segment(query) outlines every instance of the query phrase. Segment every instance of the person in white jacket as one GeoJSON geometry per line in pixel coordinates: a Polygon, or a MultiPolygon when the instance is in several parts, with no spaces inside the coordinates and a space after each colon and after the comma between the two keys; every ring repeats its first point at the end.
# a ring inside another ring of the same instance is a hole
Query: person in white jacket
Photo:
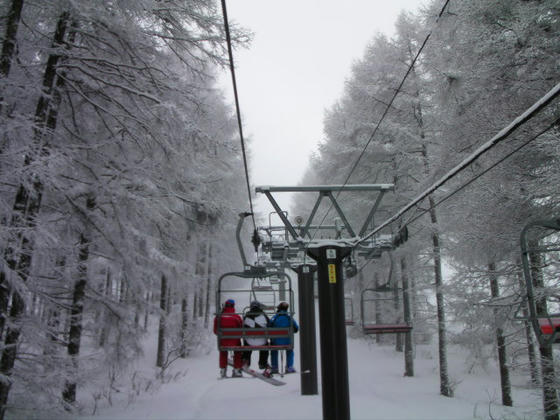
{"type": "MultiPolygon", "coordinates": [[[[243,324],[245,328],[265,328],[268,326],[269,320],[268,316],[264,313],[261,302],[256,301],[251,302],[249,311],[244,315],[243,324]]],[[[245,343],[245,346],[259,346],[268,345],[268,339],[264,337],[248,337],[244,339],[245,343]]],[[[270,368],[268,361],[269,352],[266,350],[259,350],[259,368],[265,370],[270,368]]],[[[252,351],[250,350],[244,351],[242,358],[244,366],[250,366],[251,362],[251,357],[252,351]]]]}

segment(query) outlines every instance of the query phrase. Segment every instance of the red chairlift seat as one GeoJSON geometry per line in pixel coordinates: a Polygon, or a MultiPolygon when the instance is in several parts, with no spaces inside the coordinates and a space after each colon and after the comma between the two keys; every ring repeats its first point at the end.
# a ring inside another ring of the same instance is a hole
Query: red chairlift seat
{"type": "MultiPolygon", "coordinates": [[[[218,321],[216,328],[218,348],[221,351],[277,350],[285,350],[292,349],[294,344],[294,332],[292,327],[274,327],[254,328],[246,326],[235,328],[223,328],[218,321]],[[268,345],[268,344],[252,346],[233,345],[221,344],[222,340],[231,339],[243,339],[246,338],[263,338],[268,339],[283,338],[287,338],[288,343],[281,345],[268,345]]],[[[235,294],[242,295],[250,291],[250,300],[258,300],[254,288],[259,281],[267,279],[268,277],[277,278],[283,277],[286,285],[285,290],[289,307],[293,307],[293,294],[290,277],[285,272],[261,272],[255,273],[254,270],[247,270],[243,272],[231,272],[223,274],[218,280],[216,290],[216,307],[218,311],[226,297],[231,299],[235,294]],[[251,289],[241,289],[237,287],[233,288],[224,288],[223,281],[228,278],[244,279],[251,282],[251,289]]],[[[276,310],[276,305],[268,302],[264,304],[262,309],[266,312],[276,310]]],[[[248,308],[245,308],[243,312],[237,315],[245,314],[248,308]]],[[[215,316],[220,317],[222,313],[216,313],[215,316]]],[[[241,298],[241,303],[245,300],[241,298]]],[[[259,284],[262,286],[267,284],[259,284]]],[[[293,316],[293,312],[289,313],[293,316]]]]}
{"type": "Polygon", "coordinates": [[[551,336],[555,333],[558,333],[554,340],[555,344],[560,342],[560,318],[539,318],[538,323],[541,331],[543,335],[547,336],[551,336]]]}
{"type": "Polygon", "coordinates": [[[397,322],[389,323],[373,323],[364,319],[365,309],[365,302],[372,302],[377,303],[382,302],[393,301],[395,297],[385,297],[382,295],[392,294],[395,289],[390,287],[386,284],[372,289],[364,289],[361,294],[362,332],[367,335],[377,334],[408,333],[412,330],[412,326],[403,322],[397,317],[392,318],[397,322]],[[365,298],[366,292],[374,293],[376,297],[370,298],[365,298]]]}
{"type": "Polygon", "coordinates": [[[246,338],[291,338],[290,344],[280,345],[261,345],[249,346],[219,345],[219,351],[238,351],[261,350],[287,350],[293,348],[293,335],[290,328],[273,328],[270,327],[266,328],[228,328],[218,329],[218,339],[225,338],[237,338],[241,339],[246,338]]]}

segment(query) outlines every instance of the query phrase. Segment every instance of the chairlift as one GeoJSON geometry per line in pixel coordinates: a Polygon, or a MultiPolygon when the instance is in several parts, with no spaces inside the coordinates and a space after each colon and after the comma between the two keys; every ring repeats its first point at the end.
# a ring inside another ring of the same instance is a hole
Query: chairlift
{"type": "MultiPolygon", "coordinates": [[[[219,321],[216,327],[218,351],[224,351],[280,350],[285,350],[292,349],[294,344],[294,333],[292,325],[288,327],[249,328],[244,326],[240,328],[222,328],[219,321]],[[276,338],[289,338],[289,343],[284,345],[274,345],[268,344],[255,346],[231,345],[221,345],[222,338],[237,338],[242,339],[256,337],[269,339],[276,338]]],[[[221,314],[220,308],[222,308],[224,302],[229,299],[235,299],[237,307],[246,307],[250,304],[252,288],[250,288],[257,280],[263,281],[271,277],[275,277],[282,278],[287,286],[286,290],[288,297],[289,313],[293,318],[293,302],[294,300],[290,277],[285,273],[280,271],[272,272],[268,272],[265,270],[255,270],[255,267],[249,267],[254,270],[249,269],[244,272],[231,272],[223,274],[217,281],[216,298],[216,312],[215,316],[219,318],[221,314]],[[239,283],[243,283],[247,286],[239,288],[239,283]],[[246,300],[249,295],[249,301],[246,300]]],[[[243,317],[244,311],[235,313],[243,317]]]]}
{"type": "Polygon", "coordinates": [[[351,297],[346,297],[344,298],[345,306],[345,325],[355,325],[354,318],[353,301],[351,297]]]}
{"type": "MultiPolygon", "coordinates": [[[[412,326],[400,321],[398,316],[393,317],[393,322],[381,322],[377,319],[374,323],[366,319],[366,306],[373,302],[374,305],[383,305],[389,302],[394,302],[394,296],[393,298],[394,289],[386,284],[375,288],[364,289],[361,294],[361,321],[363,333],[367,335],[376,334],[401,333],[407,333],[412,330],[412,326]]],[[[388,310],[384,313],[387,314],[388,310]]]]}
{"type": "MultiPolygon", "coordinates": [[[[548,313],[547,304],[555,303],[558,310],[558,305],[556,300],[559,293],[557,285],[552,288],[544,287],[543,282],[536,278],[537,271],[531,266],[530,255],[545,254],[552,255],[551,253],[560,251],[560,240],[557,236],[554,243],[550,243],[543,246],[538,245],[531,249],[527,238],[529,230],[537,228],[542,228],[556,232],[560,231],[560,218],[554,219],[537,220],[528,224],[523,228],[520,239],[521,244],[521,256],[524,278],[526,289],[526,301],[528,309],[528,317],[522,318],[517,316],[517,319],[524,319],[530,321],[532,325],[537,338],[541,347],[549,346],[554,343],[560,343],[560,312],[548,313]]],[[[538,274],[544,276],[551,276],[558,277],[558,272],[550,273],[544,268],[538,268],[538,274]]],[[[554,256],[558,257],[558,253],[554,256]]]]}

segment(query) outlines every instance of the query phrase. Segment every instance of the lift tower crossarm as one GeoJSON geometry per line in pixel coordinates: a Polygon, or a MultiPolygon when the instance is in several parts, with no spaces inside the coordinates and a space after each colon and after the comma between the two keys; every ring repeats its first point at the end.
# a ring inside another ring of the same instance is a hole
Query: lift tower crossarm
{"type": "Polygon", "coordinates": [[[355,233],[339,205],[332,192],[345,192],[358,191],[362,192],[371,191],[379,191],[379,194],[360,231],[360,236],[364,235],[365,232],[378,207],[385,192],[394,190],[394,184],[351,184],[347,185],[323,185],[301,186],[260,186],[255,189],[256,192],[265,194],[276,211],[289,232],[296,241],[303,242],[305,236],[309,234],[309,230],[312,225],[312,221],[319,207],[321,201],[323,197],[328,196],[335,210],[340,217],[346,229],[350,236],[355,237],[355,233]],[[280,208],[278,204],[272,195],[273,192],[318,192],[319,196],[303,229],[299,234],[280,208]]]}
{"type": "Polygon", "coordinates": [[[336,191],[390,191],[394,189],[394,184],[349,184],[347,185],[332,185],[298,186],[264,186],[256,187],[256,192],[264,193],[267,192],[316,192],[327,191],[331,192],[336,191]]]}

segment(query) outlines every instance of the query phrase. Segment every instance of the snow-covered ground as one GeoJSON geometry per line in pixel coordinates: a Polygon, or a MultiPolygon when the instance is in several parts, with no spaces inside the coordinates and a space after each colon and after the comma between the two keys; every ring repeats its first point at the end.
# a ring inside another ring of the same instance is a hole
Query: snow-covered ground
{"type": "MultiPolygon", "coordinates": [[[[434,346],[417,346],[415,361],[415,377],[404,377],[403,353],[396,353],[392,345],[377,345],[370,339],[348,337],[350,399],[352,419],[423,419],[427,420],[448,419],[540,419],[541,398],[539,394],[526,388],[527,378],[514,374],[512,378],[514,407],[503,407],[500,402],[499,375],[493,365],[485,372],[479,369],[474,373],[467,373],[465,365],[466,354],[456,347],[449,347],[449,369],[452,380],[456,385],[454,399],[439,395],[438,357],[434,346]]],[[[177,360],[170,369],[169,375],[177,377],[149,392],[142,392],[132,398],[133,392],[128,393],[123,389],[113,395],[112,407],[104,400],[98,404],[95,416],[84,416],[79,419],[99,420],[104,419],[159,419],[201,419],[205,420],[224,419],[292,419],[322,419],[321,389],[317,396],[301,396],[299,373],[284,376],[287,385],[276,387],[253,377],[218,379],[218,352],[213,348],[207,353],[203,351],[184,360],[177,360]]],[[[143,370],[150,371],[155,359],[154,354],[148,350],[143,370]]],[[[296,368],[299,363],[299,344],[296,339],[296,368]]],[[[253,366],[258,356],[253,353],[253,366]]]]}

